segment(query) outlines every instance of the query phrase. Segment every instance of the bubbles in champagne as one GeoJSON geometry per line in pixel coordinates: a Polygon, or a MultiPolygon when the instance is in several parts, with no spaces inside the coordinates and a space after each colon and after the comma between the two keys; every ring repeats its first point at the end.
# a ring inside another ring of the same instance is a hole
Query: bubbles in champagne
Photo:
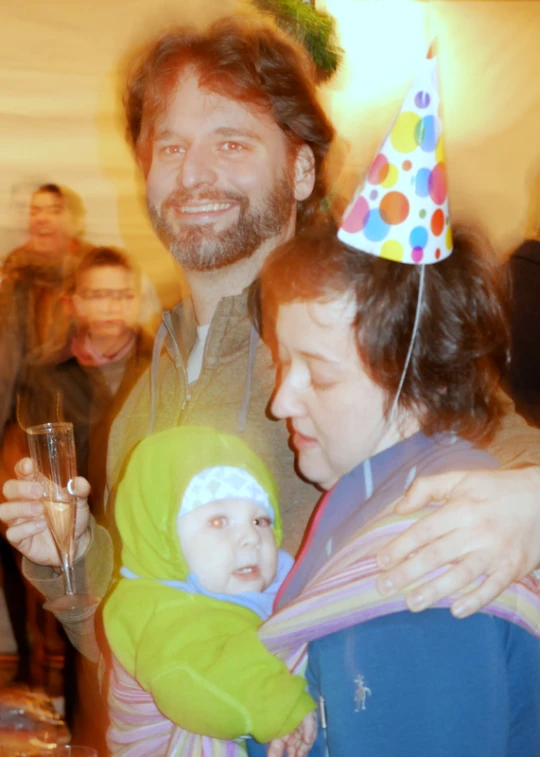
{"type": "Polygon", "coordinates": [[[71,549],[74,532],[76,509],[75,503],[48,499],[44,499],[43,502],[47,520],[60,554],[69,554],[71,549]]]}

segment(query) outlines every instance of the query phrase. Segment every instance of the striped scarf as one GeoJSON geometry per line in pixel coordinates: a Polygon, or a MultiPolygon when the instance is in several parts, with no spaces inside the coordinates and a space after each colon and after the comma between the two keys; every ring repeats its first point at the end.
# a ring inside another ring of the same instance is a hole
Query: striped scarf
{"type": "MultiPolygon", "coordinates": [[[[393,502],[382,514],[371,521],[350,539],[310,580],[300,595],[264,623],[259,630],[260,637],[269,651],[283,659],[292,672],[301,673],[305,668],[309,642],[335,632],[349,628],[372,619],[407,610],[404,594],[381,598],[376,589],[376,579],[379,573],[374,556],[379,549],[426,514],[427,507],[419,514],[400,516],[393,513],[393,502]]],[[[161,715],[153,700],[116,661],[111,672],[109,698],[111,722],[108,737],[110,751],[117,757],[241,757],[247,753],[243,742],[226,742],[188,733],[161,715]]],[[[482,611],[519,625],[532,634],[540,637],[540,581],[529,575],[520,582],[513,584],[482,611]]],[[[458,598],[458,593],[438,603],[436,607],[447,608],[458,598]]],[[[459,594],[473,589],[473,584],[459,594]]]]}

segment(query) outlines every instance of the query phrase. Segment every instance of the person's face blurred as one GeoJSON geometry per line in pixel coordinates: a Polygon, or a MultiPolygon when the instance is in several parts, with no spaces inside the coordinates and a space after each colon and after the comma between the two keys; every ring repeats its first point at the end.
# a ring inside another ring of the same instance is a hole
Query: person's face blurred
{"type": "Polygon", "coordinates": [[[272,415],[289,421],[291,441],[301,473],[309,480],[327,490],[364,460],[399,440],[400,435],[394,422],[385,422],[386,391],[370,378],[359,356],[353,324],[356,305],[351,297],[345,295],[328,302],[299,302],[279,306],[276,333],[279,349],[279,373],[276,392],[271,405],[272,415]]]}
{"type": "Polygon", "coordinates": [[[29,228],[31,244],[36,251],[45,253],[50,252],[61,252],[66,250],[71,238],[71,219],[70,214],[65,205],[64,199],[55,193],[43,192],[37,192],[31,197],[29,216],[29,228]]]}
{"type": "Polygon", "coordinates": [[[250,256],[267,240],[276,239],[276,243],[292,233],[296,212],[296,200],[305,198],[312,191],[296,178],[295,166],[300,158],[292,156],[284,133],[271,116],[227,97],[199,87],[197,74],[187,71],[182,74],[167,111],[157,121],[154,128],[151,164],[147,176],[147,198],[150,217],[157,232],[180,264],[187,269],[204,270],[219,268],[250,256]]]}
{"type": "Polygon", "coordinates": [[[277,569],[277,548],[269,514],[262,506],[248,500],[231,498],[201,506],[180,518],[178,522],[177,531],[182,551],[190,572],[196,575],[203,588],[216,593],[241,594],[248,592],[262,592],[272,583],[277,569]]]}
{"type": "Polygon", "coordinates": [[[85,327],[91,338],[120,338],[137,326],[139,320],[141,300],[136,278],[134,273],[120,266],[99,266],[88,270],[79,276],[73,302],[75,315],[79,325],[85,327]]]}

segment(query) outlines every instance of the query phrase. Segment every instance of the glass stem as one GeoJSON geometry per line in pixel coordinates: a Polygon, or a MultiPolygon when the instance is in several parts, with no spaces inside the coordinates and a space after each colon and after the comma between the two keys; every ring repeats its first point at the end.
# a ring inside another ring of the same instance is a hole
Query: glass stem
{"type": "Polygon", "coordinates": [[[69,595],[74,595],[74,582],[73,567],[72,562],[68,554],[65,553],[61,555],[63,573],[65,588],[65,593],[69,595]]]}

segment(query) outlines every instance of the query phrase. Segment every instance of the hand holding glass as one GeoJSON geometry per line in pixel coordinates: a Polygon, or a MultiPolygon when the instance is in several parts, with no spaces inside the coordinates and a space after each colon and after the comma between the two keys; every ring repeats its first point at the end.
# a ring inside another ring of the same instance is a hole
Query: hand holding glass
{"type": "Polygon", "coordinates": [[[74,537],[77,505],[73,488],[73,483],[76,476],[76,459],[73,427],[72,423],[48,423],[26,429],[30,452],[38,482],[44,487],[42,501],[47,522],[59,554],[65,586],[65,596],[44,603],[46,609],[58,612],[95,606],[98,602],[98,598],[84,594],[76,594],[74,590],[73,567],[74,537]]]}

